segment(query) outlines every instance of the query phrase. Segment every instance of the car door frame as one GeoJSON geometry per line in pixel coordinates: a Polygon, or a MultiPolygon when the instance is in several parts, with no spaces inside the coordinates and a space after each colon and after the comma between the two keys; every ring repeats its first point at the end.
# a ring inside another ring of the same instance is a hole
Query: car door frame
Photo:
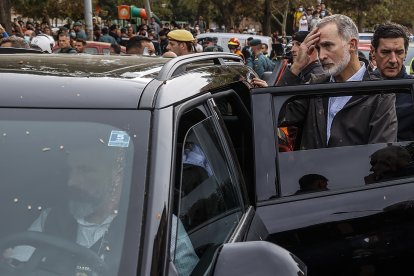
{"type": "Polygon", "coordinates": [[[276,129],[275,114],[280,111],[282,107],[287,101],[299,96],[332,96],[355,95],[371,95],[378,94],[378,91],[385,91],[391,89],[410,89],[414,94],[414,80],[410,79],[402,79],[404,80],[354,82],[302,85],[278,87],[255,88],[251,90],[252,102],[253,132],[256,164],[255,168],[256,174],[255,178],[257,199],[258,203],[279,197],[280,191],[280,184],[278,168],[277,152],[278,142],[276,135],[276,129]],[[278,99],[274,101],[274,96],[278,99]]]}
{"type": "MultiPolygon", "coordinates": [[[[285,234],[303,232],[311,226],[335,225],[335,229],[340,230],[341,222],[348,225],[359,219],[359,223],[363,223],[368,217],[371,221],[380,216],[385,215],[393,205],[387,205],[387,198],[402,199],[394,209],[399,208],[403,211],[410,203],[404,201],[408,192],[414,190],[408,187],[413,184],[411,180],[397,180],[365,186],[319,192],[294,196],[282,197],[280,192],[281,188],[278,155],[277,123],[275,119],[286,102],[299,96],[333,96],[356,95],[373,95],[382,92],[390,93],[404,89],[410,91],[414,96],[414,80],[397,80],[393,81],[375,81],[305,85],[252,89],[252,110],[254,126],[254,138],[256,165],[256,191],[258,199],[256,212],[260,215],[269,232],[271,242],[280,242],[282,246],[286,246],[283,239],[285,234]],[[348,206],[360,206],[354,210],[348,206]],[[359,205],[362,197],[364,206],[359,205]],[[273,235],[279,237],[273,240],[273,235]]],[[[378,233],[361,232],[359,237],[354,236],[347,240],[347,245],[358,243],[362,244],[378,233]]],[[[306,257],[300,255],[291,248],[285,247],[307,263],[306,257]]],[[[303,246],[301,249],[308,253],[313,251],[303,246]]],[[[343,237],[347,236],[346,230],[343,229],[343,237]]],[[[325,263],[330,263],[332,260],[324,259],[325,263]]]]}
{"type": "MultiPolygon", "coordinates": [[[[243,213],[237,225],[233,230],[228,239],[222,244],[239,242],[247,240],[256,240],[265,239],[267,235],[267,232],[259,217],[255,214],[255,209],[252,205],[248,205],[248,201],[246,193],[246,189],[241,171],[229,136],[226,132],[225,126],[220,114],[215,110],[217,106],[214,101],[214,98],[218,98],[222,96],[228,95],[228,91],[221,94],[215,94],[207,93],[193,99],[175,107],[174,122],[174,152],[173,161],[177,160],[176,155],[178,154],[176,145],[178,129],[178,123],[182,115],[193,108],[199,106],[204,106],[209,113],[207,117],[212,117],[214,127],[217,132],[220,144],[223,148],[225,157],[231,165],[231,175],[233,183],[233,187],[236,191],[242,205],[243,213]],[[234,183],[237,179],[241,179],[242,183],[234,183]],[[254,234],[248,233],[250,232],[254,232],[254,234]]],[[[213,258],[210,270],[214,268],[214,264],[219,254],[219,250],[217,250],[213,258]]],[[[169,225],[168,235],[170,242],[171,236],[171,221],[169,225]]],[[[175,174],[171,178],[172,180],[176,179],[175,174]]],[[[170,198],[173,198],[174,194],[170,193],[170,198]]],[[[173,210],[173,206],[170,204],[170,210],[173,210]]],[[[171,264],[165,268],[171,267],[171,264]]],[[[175,168],[178,164],[173,165],[175,168]]]]}

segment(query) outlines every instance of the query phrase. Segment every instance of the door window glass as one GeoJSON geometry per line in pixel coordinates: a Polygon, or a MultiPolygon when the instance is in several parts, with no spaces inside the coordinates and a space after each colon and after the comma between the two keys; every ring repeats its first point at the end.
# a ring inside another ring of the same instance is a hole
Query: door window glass
{"type": "MultiPolygon", "coordinates": [[[[321,97],[317,96],[297,98],[288,102],[282,109],[277,120],[278,124],[277,134],[279,151],[277,160],[279,168],[280,194],[284,196],[343,189],[364,186],[391,180],[403,179],[414,175],[413,140],[410,135],[414,134],[414,128],[406,129],[401,126],[407,126],[407,118],[414,117],[414,113],[402,115],[398,99],[410,94],[398,93],[396,106],[396,94],[383,94],[333,97],[321,97]]],[[[412,99],[408,102],[412,109],[412,99]]]]}
{"type": "Polygon", "coordinates": [[[239,194],[235,187],[230,165],[224,151],[210,117],[189,128],[182,145],[181,184],[179,191],[179,198],[178,215],[176,220],[173,215],[173,224],[177,229],[173,229],[176,233],[175,248],[175,264],[180,275],[188,275],[193,269],[198,273],[207,271],[216,249],[227,240],[239,221],[242,214],[242,207],[239,194]],[[179,252],[180,248],[185,248],[186,252],[179,252]],[[175,226],[174,220],[178,221],[175,226]],[[185,259],[181,255],[186,255],[185,259]]]}

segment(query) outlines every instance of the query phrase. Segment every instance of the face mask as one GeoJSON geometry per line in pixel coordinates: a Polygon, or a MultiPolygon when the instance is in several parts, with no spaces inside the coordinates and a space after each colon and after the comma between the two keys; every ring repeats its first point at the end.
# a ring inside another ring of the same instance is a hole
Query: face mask
{"type": "Polygon", "coordinates": [[[30,36],[24,36],[24,40],[28,43],[30,43],[30,36]]]}
{"type": "Polygon", "coordinates": [[[156,53],[150,54],[147,47],[145,47],[143,53],[144,56],[155,56],[155,54],[156,53]]]}
{"type": "Polygon", "coordinates": [[[303,8],[301,8],[297,9],[301,12],[303,11],[303,8]]]}
{"type": "Polygon", "coordinates": [[[322,17],[326,16],[325,15],[325,12],[321,12],[320,15],[322,17]]]}
{"type": "Polygon", "coordinates": [[[70,36],[72,37],[76,37],[76,33],[74,32],[70,32],[70,36]]]}

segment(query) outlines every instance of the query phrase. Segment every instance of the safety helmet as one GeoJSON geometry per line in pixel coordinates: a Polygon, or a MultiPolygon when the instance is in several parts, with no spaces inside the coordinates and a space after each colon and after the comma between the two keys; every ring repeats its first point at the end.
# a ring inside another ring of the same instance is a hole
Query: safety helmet
{"type": "Polygon", "coordinates": [[[234,45],[238,47],[240,46],[240,43],[238,39],[234,37],[235,38],[230,38],[229,42],[228,40],[228,45],[234,45]]]}
{"type": "Polygon", "coordinates": [[[32,45],[38,46],[43,52],[53,53],[52,52],[52,50],[55,45],[55,40],[51,36],[44,34],[40,34],[34,37],[33,37],[30,43],[32,45]]]}

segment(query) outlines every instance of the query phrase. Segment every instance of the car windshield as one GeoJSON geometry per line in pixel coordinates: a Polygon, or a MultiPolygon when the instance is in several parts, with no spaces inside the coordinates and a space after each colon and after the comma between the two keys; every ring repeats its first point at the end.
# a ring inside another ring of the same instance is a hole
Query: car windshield
{"type": "MultiPolygon", "coordinates": [[[[128,227],[127,210],[133,207],[134,219],[141,222],[143,195],[150,115],[150,111],[106,110],[0,109],[0,153],[2,157],[0,163],[1,184],[0,189],[0,217],[2,224],[0,231],[0,249],[2,253],[0,268],[0,275],[118,275],[122,253],[126,250],[124,245],[132,242],[123,240],[126,232],[133,231],[139,235],[139,229],[128,227]],[[132,190],[141,191],[137,196],[131,197],[131,183],[134,183],[132,190]],[[134,202],[129,202],[129,198],[134,198],[134,202]]],[[[139,248],[139,240],[133,240],[134,248],[139,248]]]]}

